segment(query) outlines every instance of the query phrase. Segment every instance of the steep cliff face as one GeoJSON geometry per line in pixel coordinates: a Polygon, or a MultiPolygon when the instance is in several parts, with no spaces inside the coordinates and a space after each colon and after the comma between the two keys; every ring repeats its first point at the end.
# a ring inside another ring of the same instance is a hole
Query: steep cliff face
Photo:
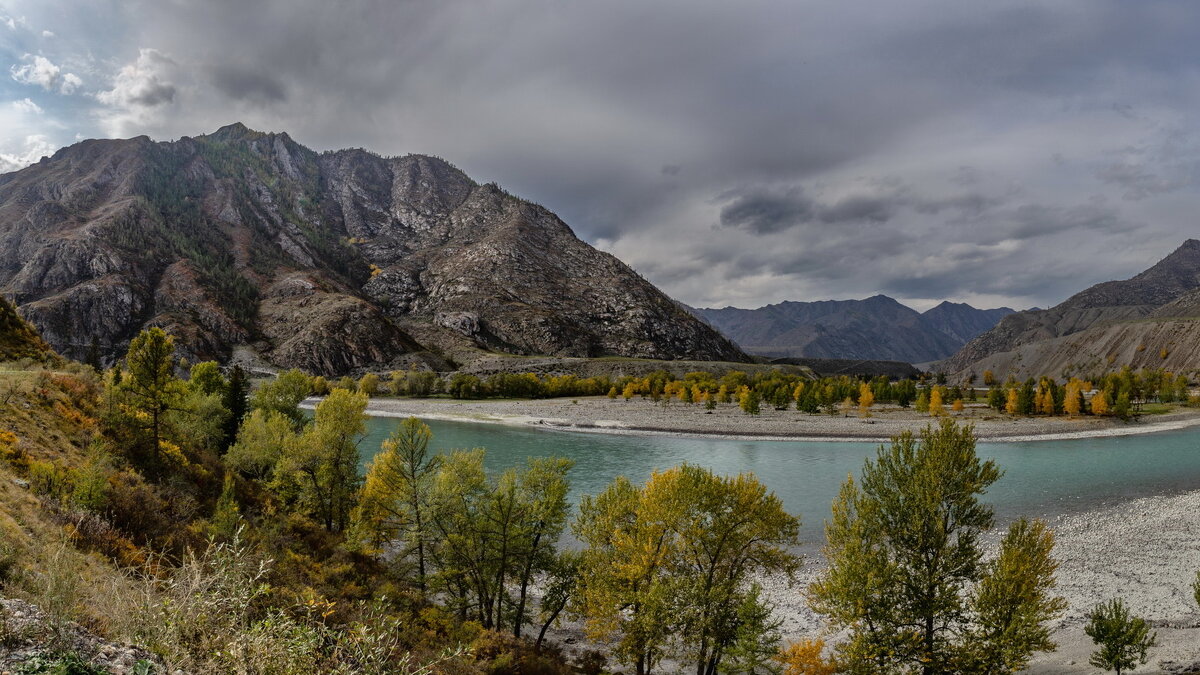
{"type": "MultiPolygon", "coordinates": [[[[1189,239],[1164,259],[1131,279],[1096,284],[1050,309],[1018,312],[1005,317],[991,330],[970,341],[957,353],[938,366],[947,372],[992,370],[997,373],[1056,374],[1065,367],[1110,367],[1151,365],[1145,358],[1145,352],[1151,351],[1156,355],[1163,349],[1170,351],[1182,336],[1183,325],[1164,326],[1165,333],[1149,325],[1168,318],[1200,316],[1194,312],[1200,305],[1195,292],[1200,289],[1200,241],[1189,239]],[[1119,339],[1102,348],[1086,345],[1119,339]],[[1166,337],[1178,333],[1178,338],[1166,337]]],[[[1157,363],[1152,365],[1191,369],[1200,367],[1200,361],[1192,362],[1176,349],[1176,359],[1169,364],[1157,363]]]]}
{"type": "Polygon", "coordinates": [[[878,295],[862,300],[799,302],[785,302],[752,310],[733,308],[694,310],[698,315],[730,337],[749,352],[774,357],[803,357],[833,359],[886,360],[919,363],[943,358],[953,353],[966,341],[959,336],[969,332],[971,337],[991,327],[1007,310],[977,310],[969,306],[945,303],[923,315],[887,296],[878,295]]]}
{"type": "Polygon", "coordinates": [[[158,144],[147,139],[84,141],[22,171],[0,176],[0,290],[12,297],[51,344],[69,356],[81,357],[95,336],[104,355],[117,355],[142,326],[159,324],[175,332],[185,353],[192,358],[226,358],[234,345],[248,344],[272,362],[331,374],[394,365],[428,347],[467,361],[482,350],[564,356],[619,356],[670,359],[745,360],[738,348],[684,311],[620,261],[581,242],[564,222],[542,207],[515,198],[494,185],[479,185],[444,160],[423,156],[384,158],[357,149],[317,154],[282,134],[264,134],[234,124],[210,135],[158,144]]]}

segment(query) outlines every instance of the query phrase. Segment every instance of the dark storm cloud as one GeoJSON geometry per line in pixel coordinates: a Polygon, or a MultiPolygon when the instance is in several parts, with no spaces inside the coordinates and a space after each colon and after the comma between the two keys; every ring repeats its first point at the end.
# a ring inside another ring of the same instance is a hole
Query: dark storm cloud
{"type": "Polygon", "coordinates": [[[720,222],[724,227],[739,227],[755,234],[765,234],[781,232],[797,225],[813,221],[816,206],[798,188],[781,193],[762,190],[755,190],[734,197],[732,202],[722,208],[720,214],[720,222]]]}
{"type": "Polygon", "coordinates": [[[230,65],[218,65],[211,69],[212,80],[217,89],[230,98],[242,100],[256,100],[264,102],[281,102],[287,100],[287,93],[283,84],[266,73],[230,65]]]}
{"type": "MultiPolygon", "coordinates": [[[[886,290],[918,297],[987,297],[1015,305],[1052,304],[1095,274],[1127,276],[1167,253],[1190,232],[1199,197],[1200,131],[1192,113],[1200,103],[1195,45],[1200,43],[1200,3],[1108,0],[965,2],[944,1],[813,3],[771,0],[584,1],[508,0],[502,3],[287,0],[98,1],[110,18],[103,31],[70,25],[69,0],[10,0],[9,10],[60,34],[57,44],[100,55],[91,66],[50,50],[45,56],[80,73],[106,108],[79,112],[84,135],[195,135],[234,117],[257,129],[285,131],[314,148],[365,147],[386,154],[421,152],[445,156],[482,182],[492,180],[557,212],[586,240],[600,243],[685,302],[751,305],[795,297],[844,297],[886,290]],[[1066,277],[1052,274],[1065,254],[1108,262],[1066,277]]],[[[52,46],[29,43],[8,50],[14,59],[52,46]]]]}

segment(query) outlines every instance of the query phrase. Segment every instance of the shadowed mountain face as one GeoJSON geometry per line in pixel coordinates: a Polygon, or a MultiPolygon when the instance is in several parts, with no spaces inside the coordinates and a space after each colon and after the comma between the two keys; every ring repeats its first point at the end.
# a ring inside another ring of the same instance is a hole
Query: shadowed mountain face
{"type": "Polygon", "coordinates": [[[694,310],[703,318],[751,353],[779,357],[891,360],[918,363],[945,358],[959,348],[966,340],[991,327],[999,317],[1012,311],[1006,308],[994,310],[977,310],[965,304],[944,303],[922,314],[886,296],[878,295],[862,300],[804,302],[785,302],[752,310],[732,308],[694,310]]]}
{"type": "Polygon", "coordinates": [[[1135,367],[1163,367],[1175,370],[1188,370],[1200,367],[1200,351],[1191,348],[1200,336],[1200,241],[1190,239],[1164,259],[1131,279],[1097,284],[1048,309],[1017,312],[1001,320],[994,328],[976,337],[938,367],[950,372],[993,370],[997,375],[1010,374],[1021,376],[1058,375],[1065,373],[1094,373],[1129,365],[1135,367]]]}
{"type": "Polygon", "coordinates": [[[494,184],[480,185],[442,159],[424,156],[383,158],[358,149],[316,154],[282,134],[261,134],[237,124],[204,136],[157,144],[146,138],[83,141],[23,170],[0,176],[0,287],[54,347],[69,357],[82,357],[94,336],[108,359],[121,352],[135,333],[150,324],[173,331],[185,354],[194,359],[224,358],[243,344],[275,364],[330,374],[397,365],[428,348],[465,361],[484,350],[520,354],[744,361],[736,346],[690,315],[619,260],[584,243],[549,210],[511,196],[494,184]]]}

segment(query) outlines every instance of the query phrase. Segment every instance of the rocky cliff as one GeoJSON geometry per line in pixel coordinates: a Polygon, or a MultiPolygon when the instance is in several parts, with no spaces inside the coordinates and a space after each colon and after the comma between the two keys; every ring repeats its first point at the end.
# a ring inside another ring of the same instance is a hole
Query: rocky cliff
{"type": "Polygon", "coordinates": [[[966,340],[991,327],[1009,309],[979,310],[969,306],[947,303],[922,314],[883,294],[861,300],[798,302],[785,302],[752,310],[729,307],[721,309],[698,309],[694,311],[707,322],[720,330],[749,352],[774,357],[802,357],[832,359],[884,360],[920,363],[945,358],[956,351],[966,340]]]}
{"type": "Polygon", "coordinates": [[[1135,367],[1163,367],[1178,371],[1200,368],[1200,355],[1192,347],[1200,336],[1195,320],[1200,318],[1200,241],[1190,239],[1164,259],[1131,279],[1098,284],[1049,309],[1018,312],[1003,318],[993,329],[968,342],[958,353],[938,365],[947,372],[976,372],[991,370],[999,376],[1010,374],[1018,376],[1059,375],[1064,372],[1093,373],[1128,365],[1135,367]]]}
{"type": "Polygon", "coordinates": [[[430,356],[427,349],[461,362],[487,352],[584,357],[612,355],[655,359],[746,360],[733,344],[693,317],[619,260],[586,244],[549,210],[510,195],[494,184],[478,184],[448,162],[431,156],[382,157],[360,150],[315,153],[284,134],[258,133],[236,123],[209,135],[156,143],[147,138],[83,141],[21,171],[0,176],[0,291],[13,298],[50,344],[67,356],[82,357],[95,337],[105,358],[113,358],[144,325],[161,325],[175,333],[184,352],[194,358],[227,358],[234,346],[247,345],[274,364],[331,374],[398,365],[430,356]]]}

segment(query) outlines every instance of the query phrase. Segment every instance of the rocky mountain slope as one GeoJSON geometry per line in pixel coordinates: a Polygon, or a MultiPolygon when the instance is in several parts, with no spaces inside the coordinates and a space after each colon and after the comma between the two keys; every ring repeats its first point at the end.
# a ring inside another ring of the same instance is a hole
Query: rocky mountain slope
{"type": "Polygon", "coordinates": [[[1097,284],[1048,309],[1018,312],[1002,319],[994,328],[967,343],[960,351],[937,366],[947,372],[981,372],[987,368],[998,374],[1025,376],[1048,374],[1058,375],[1065,371],[1088,373],[1126,365],[1164,367],[1178,371],[1200,368],[1200,353],[1192,353],[1191,345],[1200,343],[1200,326],[1193,325],[1200,316],[1200,241],[1189,239],[1164,259],[1131,279],[1097,284]]]}
{"type": "Polygon", "coordinates": [[[733,308],[694,310],[698,315],[732,339],[748,352],[765,356],[887,360],[918,363],[936,360],[954,353],[966,340],[991,327],[1001,317],[1012,309],[979,310],[964,304],[944,303],[922,314],[883,294],[862,300],[799,302],[785,302],[752,310],[733,308]]]}
{"type": "Polygon", "coordinates": [[[0,362],[18,360],[28,358],[39,360],[45,358],[51,351],[49,345],[44,341],[33,327],[21,317],[15,306],[0,295],[0,362]]]}
{"type": "Polygon", "coordinates": [[[209,135],[156,143],[147,138],[83,141],[21,171],[0,176],[0,286],[53,347],[68,356],[82,358],[94,336],[107,359],[117,355],[142,326],[161,325],[175,333],[184,353],[195,359],[227,358],[234,347],[247,344],[272,363],[329,374],[400,365],[417,358],[435,359],[426,349],[462,362],[487,351],[516,354],[745,361],[737,347],[686,312],[623,263],[578,239],[566,224],[546,209],[508,194],[494,184],[478,184],[448,162],[431,156],[382,157],[360,150],[315,153],[282,134],[258,133],[236,123],[209,135]]]}

